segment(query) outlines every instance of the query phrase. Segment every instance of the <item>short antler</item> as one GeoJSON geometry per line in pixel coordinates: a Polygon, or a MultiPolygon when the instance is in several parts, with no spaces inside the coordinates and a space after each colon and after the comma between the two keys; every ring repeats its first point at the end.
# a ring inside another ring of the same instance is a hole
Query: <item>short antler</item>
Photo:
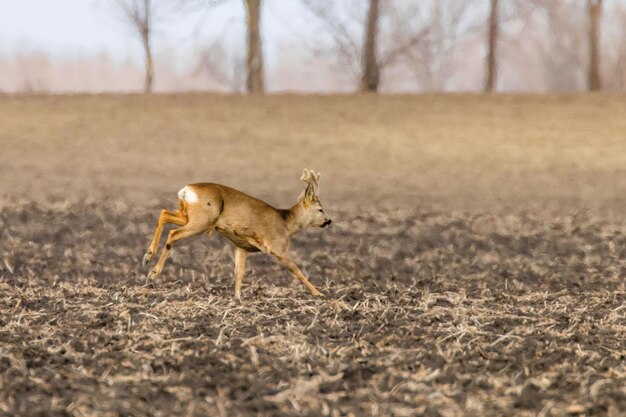
{"type": "Polygon", "coordinates": [[[300,179],[304,182],[308,184],[307,191],[310,187],[314,195],[318,195],[319,191],[319,180],[322,174],[316,173],[312,170],[305,169],[303,170],[303,174],[300,179]]]}

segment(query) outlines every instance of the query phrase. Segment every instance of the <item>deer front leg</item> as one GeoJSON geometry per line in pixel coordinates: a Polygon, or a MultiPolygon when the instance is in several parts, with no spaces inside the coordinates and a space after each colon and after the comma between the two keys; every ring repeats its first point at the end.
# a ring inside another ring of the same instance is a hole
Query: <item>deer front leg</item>
{"type": "Polygon", "coordinates": [[[289,270],[289,271],[293,276],[301,281],[309,290],[313,296],[323,297],[323,294],[319,291],[311,284],[307,278],[298,267],[289,254],[288,253],[279,255],[278,254],[274,254],[280,264],[289,270]]]}
{"type": "Polygon", "coordinates": [[[240,293],[242,283],[245,271],[247,254],[247,251],[241,248],[237,247],[235,251],[235,298],[240,301],[241,300],[240,293]]]}
{"type": "Polygon", "coordinates": [[[187,217],[183,215],[180,211],[175,213],[163,209],[160,214],[154,236],[148,249],[142,260],[142,265],[145,267],[151,259],[156,252],[158,248],[158,244],[162,234],[165,224],[172,223],[180,226],[184,226],[188,221],[187,217]]]}

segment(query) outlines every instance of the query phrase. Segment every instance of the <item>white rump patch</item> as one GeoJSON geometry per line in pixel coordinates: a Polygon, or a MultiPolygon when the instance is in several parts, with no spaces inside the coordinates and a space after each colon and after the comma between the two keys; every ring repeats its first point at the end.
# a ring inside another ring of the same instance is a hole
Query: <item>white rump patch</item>
{"type": "Polygon", "coordinates": [[[198,196],[189,186],[185,186],[178,192],[178,196],[180,200],[184,200],[188,203],[194,203],[198,201],[198,196]]]}
{"type": "Polygon", "coordinates": [[[185,194],[187,187],[188,186],[184,186],[178,193],[178,197],[180,200],[184,200],[185,194]]]}

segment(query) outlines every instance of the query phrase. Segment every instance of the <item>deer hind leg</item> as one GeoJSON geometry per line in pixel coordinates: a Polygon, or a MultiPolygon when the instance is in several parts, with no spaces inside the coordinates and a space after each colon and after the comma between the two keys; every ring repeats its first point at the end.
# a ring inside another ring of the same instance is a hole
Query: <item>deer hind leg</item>
{"type": "Polygon", "coordinates": [[[235,251],[235,297],[237,300],[241,300],[240,292],[246,266],[247,251],[241,248],[237,247],[235,251]]]}
{"type": "Polygon", "coordinates": [[[169,255],[169,253],[172,247],[177,241],[206,232],[214,227],[214,223],[208,225],[189,222],[181,228],[170,230],[166,244],[156,265],[149,274],[149,278],[154,278],[160,274],[169,255]]]}
{"type": "Polygon", "coordinates": [[[293,276],[301,281],[309,290],[313,296],[323,297],[322,293],[316,289],[314,285],[310,283],[306,276],[302,272],[293,260],[289,254],[274,254],[279,263],[287,269],[293,276]]]}
{"type": "Polygon", "coordinates": [[[181,201],[181,208],[176,212],[172,212],[162,209],[160,214],[154,236],[148,249],[142,260],[142,265],[145,267],[156,252],[158,248],[158,244],[160,240],[164,227],[168,223],[170,223],[182,226],[186,225],[188,221],[187,215],[181,201]]]}

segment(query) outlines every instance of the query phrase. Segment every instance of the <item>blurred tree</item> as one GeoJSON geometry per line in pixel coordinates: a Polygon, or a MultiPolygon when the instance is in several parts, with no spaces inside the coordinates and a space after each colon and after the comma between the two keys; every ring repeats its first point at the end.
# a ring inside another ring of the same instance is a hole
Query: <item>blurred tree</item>
{"type": "Polygon", "coordinates": [[[369,5],[366,23],[365,38],[362,56],[362,76],[360,86],[360,90],[366,92],[377,92],[380,80],[380,70],[376,52],[378,33],[379,11],[379,0],[370,0],[369,5]]]}
{"type": "MultiPolygon", "coordinates": [[[[261,31],[262,0],[243,0],[246,17],[246,32],[245,85],[247,92],[253,94],[263,94],[265,90],[264,79],[264,61],[263,46],[261,31]]],[[[213,42],[206,47],[205,51],[200,54],[198,67],[195,72],[197,73],[199,69],[204,69],[219,82],[230,84],[232,92],[239,92],[242,66],[240,56],[224,46],[226,31],[231,24],[227,23],[221,35],[213,42]]],[[[185,6],[183,13],[196,13],[200,10],[207,10],[224,4],[227,0],[178,0],[181,5],[185,6]]]]}
{"type": "Polygon", "coordinates": [[[602,7],[602,0],[587,0],[588,13],[589,19],[589,48],[588,87],[589,91],[601,90],[601,80],[599,66],[600,57],[599,56],[599,29],[602,7]]]}
{"type": "Polygon", "coordinates": [[[403,6],[397,8],[393,1],[370,0],[367,4],[361,1],[337,2],[330,0],[302,0],[302,3],[324,26],[315,42],[307,46],[317,54],[325,54],[336,60],[340,67],[353,75],[360,91],[379,91],[384,70],[402,63],[407,64],[407,56],[416,46],[425,41],[430,27],[425,20],[421,20],[423,7],[421,3],[397,2],[403,6]]]}
{"type": "Polygon", "coordinates": [[[490,4],[488,36],[488,50],[486,62],[486,77],[484,91],[489,93],[493,92],[495,87],[497,74],[497,59],[496,55],[497,51],[498,33],[499,29],[498,14],[498,4],[499,0],[491,0],[490,4]]]}
{"type": "Polygon", "coordinates": [[[302,0],[303,6],[322,23],[322,27],[316,31],[320,37],[314,41],[304,38],[304,42],[309,41],[306,45],[316,55],[325,55],[336,61],[337,66],[349,73],[358,81],[362,73],[362,43],[360,39],[363,33],[362,28],[362,22],[365,17],[360,6],[365,3],[359,2],[334,2],[330,0],[302,0]],[[343,6],[347,6],[344,10],[343,6]]]}
{"type": "Polygon", "coordinates": [[[192,72],[193,76],[204,72],[211,78],[220,84],[227,86],[232,93],[241,93],[245,91],[245,75],[246,71],[245,64],[245,57],[240,52],[238,48],[229,48],[225,46],[226,41],[224,36],[220,36],[211,43],[203,45],[200,50],[196,53],[198,59],[196,68],[192,72]]]}
{"type": "Polygon", "coordinates": [[[389,37],[383,42],[405,47],[392,49],[391,57],[396,56],[395,67],[409,66],[421,91],[446,91],[455,75],[460,74],[457,70],[459,61],[465,61],[458,55],[479,40],[475,34],[484,32],[484,23],[472,20],[472,0],[435,0],[437,1],[414,3],[387,3],[386,9],[388,20],[385,29],[390,32],[389,37]]]}
{"type": "Polygon", "coordinates": [[[523,29],[506,37],[501,34],[501,38],[507,47],[500,50],[504,53],[503,61],[517,60],[518,75],[524,84],[537,84],[534,88],[543,91],[568,92],[585,90],[586,86],[586,73],[587,51],[579,46],[585,44],[587,37],[586,30],[581,30],[585,25],[587,15],[579,0],[535,0],[531,2],[524,0],[518,0],[518,7],[523,7],[522,12],[524,19],[523,29]]]}
{"type": "Polygon", "coordinates": [[[618,91],[626,91],[626,2],[613,2],[604,4],[602,23],[602,31],[603,35],[601,44],[603,53],[601,58],[603,66],[603,70],[601,78],[603,89],[608,89],[618,91]]]}
{"type": "Polygon", "coordinates": [[[145,72],[144,93],[151,93],[153,90],[154,74],[154,67],[152,50],[151,45],[153,30],[153,25],[155,18],[155,12],[153,4],[153,0],[112,0],[122,14],[123,20],[132,27],[140,37],[145,55],[145,72]]]}
{"type": "Polygon", "coordinates": [[[247,15],[247,55],[246,64],[247,74],[246,85],[248,93],[257,94],[264,94],[264,74],[263,55],[261,31],[261,6],[262,0],[245,0],[246,11],[247,15]]]}

